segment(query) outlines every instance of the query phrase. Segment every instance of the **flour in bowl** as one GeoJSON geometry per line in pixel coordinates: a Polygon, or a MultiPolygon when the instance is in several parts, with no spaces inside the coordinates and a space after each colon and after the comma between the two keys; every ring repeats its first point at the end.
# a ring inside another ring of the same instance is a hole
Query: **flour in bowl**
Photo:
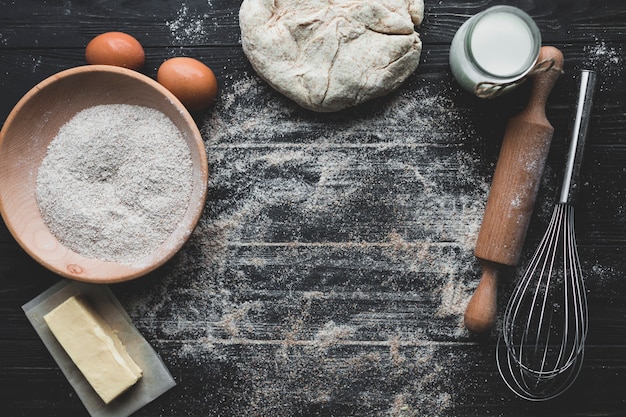
{"type": "Polygon", "coordinates": [[[136,105],[110,104],[91,107],[78,113],[62,127],[50,144],[37,176],[36,197],[43,220],[61,243],[83,256],[109,261],[131,263],[153,252],[163,243],[183,218],[188,206],[192,188],[192,162],[189,149],[181,133],[169,118],[158,110],[136,105]]]}

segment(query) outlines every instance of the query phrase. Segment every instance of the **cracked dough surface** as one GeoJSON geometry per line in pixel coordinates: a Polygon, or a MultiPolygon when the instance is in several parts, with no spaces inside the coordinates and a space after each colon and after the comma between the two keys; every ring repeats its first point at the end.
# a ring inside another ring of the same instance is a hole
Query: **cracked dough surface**
{"type": "Polygon", "coordinates": [[[274,88],[303,107],[320,112],[337,111],[389,93],[398,87],[418,67],[422,44],[414,25],[420,25],[423,18],[423,0],[244,0],[239,13],[243,50],[257,73],[274,88]]]}

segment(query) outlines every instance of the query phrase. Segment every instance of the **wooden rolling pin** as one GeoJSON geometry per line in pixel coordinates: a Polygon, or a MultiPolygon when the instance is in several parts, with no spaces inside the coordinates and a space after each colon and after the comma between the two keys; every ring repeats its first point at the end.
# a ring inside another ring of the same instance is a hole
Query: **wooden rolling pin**
{"type": "Polygon", "coordinates": [[[554,65],[546,71],[536,73],[533,77],[533,84],[529,101],[525,109],[520,113],[509,120],[503,139],[474,253],[482,265],[482,277],[465,311],[464,322],[467,329],[476,333],[481,333],[491,329],[496,319],[498,274],[504,266],[515,266],[519,260],[553,135],[554,129],[545,116],[545,106],[549,95],[563,68],[563,54],[557,49],[550,46],[543,46],[540,51],[538,62],[554,59],[554,65]]]}

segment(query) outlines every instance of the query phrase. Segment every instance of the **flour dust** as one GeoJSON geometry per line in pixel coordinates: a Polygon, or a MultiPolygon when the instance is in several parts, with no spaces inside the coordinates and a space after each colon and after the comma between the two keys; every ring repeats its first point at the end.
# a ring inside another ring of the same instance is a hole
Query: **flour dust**
{"type": "Polygon", "coordinates": [[[177,366],[197,368],[200,380],[207,384],[207,398],[185,400],[215,413],[276,416],[315,415],[329,409],[340,415],[416,415],[449,413],[459,393],[467,358],[449,346],[469,341],[460,318],[478,278],[473,250],[490,182],[478,173],[481,142],[466,109],[455,106],[453,88],[433,94],[414,77],[402,89],[363,108],[350,109],[336,114],[319,114],[304,110],[278,94],[254,74],[242,73],[227,82],[202,129],[209,161],[210,177],[207,207],[190,241],[173,260],[146,280],[123,284],[133,288],[120,295],[135,323],[155,343],[178,344],[177,354],[167,360],[177,366]],[[357,395],[362,406],[359,410],[343,409],[343,399],[357,395]]]}
{"type": "MultiPolygon", "coordinates": [[[[166,24],[169,30],[174,45],[198,44],[206,41],[208,34],[206,28],[207,21],[209,18],[209,14],[205,12],[199,12],[194,9],[190,9],[188,5],[183,2],[172,20],[168,20],[166,24]]],[[[212,5],[210,0],[207,3],[206,10],[211,10],[212,5]]]]}

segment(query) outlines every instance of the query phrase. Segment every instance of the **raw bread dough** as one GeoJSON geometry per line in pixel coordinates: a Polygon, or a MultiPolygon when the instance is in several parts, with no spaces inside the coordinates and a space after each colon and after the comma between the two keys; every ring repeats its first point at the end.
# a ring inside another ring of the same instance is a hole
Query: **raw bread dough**
{"type": "Polygon", "coordinates": [[[415,28],[423,19],[423,0],[244,0],[239,13],[243,50],[257,73],[273,87],[305,108],[322,112],[337,111],[388,93],[397,88],[418,66],[422,45],[415,28]]]}

